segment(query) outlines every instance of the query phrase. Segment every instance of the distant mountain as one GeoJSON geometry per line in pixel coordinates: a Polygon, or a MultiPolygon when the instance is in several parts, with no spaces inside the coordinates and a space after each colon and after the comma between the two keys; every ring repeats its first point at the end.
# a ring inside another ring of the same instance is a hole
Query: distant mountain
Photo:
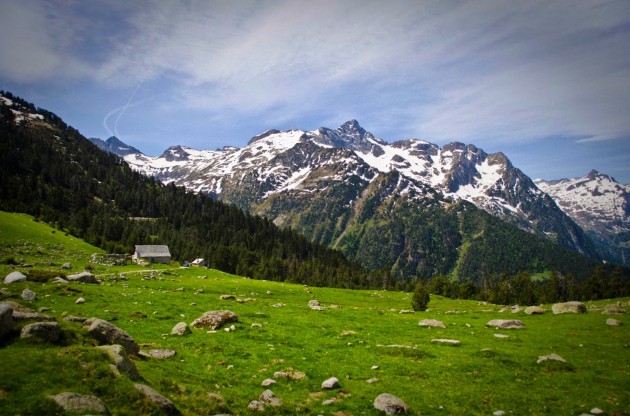
{"type": "MultiPolygon", "coordinates": [[[[509,253],[500,261],[486,259],[486,265],[475,272],[470,266],[473,258],[464,259],[483,245],[485,251],[480,258],[501,252],[500,241],[481,244],[480,237],[509,238],[516,246],[530,240],[525,235],[507,231],[475,211],[475,206],[531,234],[560,244],[596,259],[598,253],[593,243],[567,215],[502,153],[488,154],[474,146],[456,142],[440,147],[422,140],[412,139],[388,144],[363,129],[356,120],[351,120],[336,129],[320,128],[314,131],[295,130],[285,131],[272,130],[254,137],[242,148],[231,147],[212,151],[201,151],[176,145],[155,158],[138,153],[126,155],[125,159],[134,169],[167,183],[176,183],[198,193],[205,193],[271,219],[278,225],[292,227],[316,242],[337,248],[371,268],[390,268],[400,276],[427,276],[438,273],[447,273],[476,278],[508,268],[541,268],[542,254],[510,265],[509,253]],[[477,229],[478,236],[465,231],[476,227],[460,222],[462,216],[486,224],[477,229]],[[504,237],[483,235],[491,228],[504,237]],[[521,243],[512,240],[515,235],[521,236],[521,243]],[[476,214],[464,215],[462,210],[476,214]]],[[[516,257],[530,249],[514,246],[507,249],[516,257]]]]}
{"type": "Polygon", "coordinates": [[[610,258],[626,265],[630,265],[630,186],[618,183],[614,178],[593,170],[583,177],[548,181],[537,179],[535,182],[539,188],[553,197],[561,209],[581,226],[610,258]]]}
{"type": "Polygon", "coordinates": [[[114,136],[112,136],[105,141],[101,139],[97,138],[90,138],[89,140],[103,150],[120,156],[125,156],[131,154],[141,154],[141,152],[137,149],[124,143],[114,136]]]}

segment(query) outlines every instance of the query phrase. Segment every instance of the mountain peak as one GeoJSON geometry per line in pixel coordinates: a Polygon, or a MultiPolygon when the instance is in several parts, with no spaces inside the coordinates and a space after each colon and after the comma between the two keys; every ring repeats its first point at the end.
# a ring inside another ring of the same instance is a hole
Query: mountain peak
{"type": "Polygon", "coordinates": [[[359,123],[356,119],[352,119],[342,124],[337,130],[341,132],[348,133],[358,133],[362,135],[366,133],[366,131],[361,127],[359,123]]]}
{"type": "Polygon", "coordinates": [[[103,150],[123,157],[130,154],[143,154],[139,150],[134,147],[130,146],[123,142],[115,136],[111,136],[105,141],[101,139],[95,138],[90,138],[89,140],[103,150]]]}

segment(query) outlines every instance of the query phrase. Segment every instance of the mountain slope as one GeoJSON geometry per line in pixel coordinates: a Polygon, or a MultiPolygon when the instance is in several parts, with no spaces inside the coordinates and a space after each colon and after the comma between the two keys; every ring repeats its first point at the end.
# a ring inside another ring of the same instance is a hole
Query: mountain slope
{"type": "Polygon", "coordinates": [[[560,208],[585,230],[600,246],[602,250],[607,251],[609,256],[625,265],[630,265],[630,186],[619,184],[614,178],[593,170],[583,177],[578,178],[547,181],[539,179],[535,181],[539,188],[553,197],[560,208]]]}
{"type": "Polygon", "coordinates": [[[135,154],[142,153],[134,147],[127,145],[114,136],[113,136],[104,141],[98,138],[90,138],[89,140],[93,143],[97,145],[101,150],[119,155],[120,156],[125,156],[131,154],[135,154]]]}

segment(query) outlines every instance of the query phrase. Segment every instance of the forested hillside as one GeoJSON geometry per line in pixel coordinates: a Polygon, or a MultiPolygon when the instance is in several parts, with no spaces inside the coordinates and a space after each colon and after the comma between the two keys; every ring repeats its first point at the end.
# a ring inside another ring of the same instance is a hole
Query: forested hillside
{"type": "Polygon", "coordinates": [[[345,287],[381,287],[381,279],[368,273],[359,265],[348,260],[338,252],[312,243],[292,231],[280,229],[267,220],[247,214],[230,205],[215,201],[204,195],[195,195],[173,185],[166,186],[132,171],[120,157],[102,151],[55,115],[4,92],[12,102],[12,106],[0,105],[0,210],[28,213],[92,244],[112,252],[131,253],[135,244],[168,244],[174,257],[180,261],[203,257],[209,261],[209,266],[228,272],[260,279],[283,280],[318,285],[345,287]],[[17,120],[26,112],[43,116],[17,120]]]}

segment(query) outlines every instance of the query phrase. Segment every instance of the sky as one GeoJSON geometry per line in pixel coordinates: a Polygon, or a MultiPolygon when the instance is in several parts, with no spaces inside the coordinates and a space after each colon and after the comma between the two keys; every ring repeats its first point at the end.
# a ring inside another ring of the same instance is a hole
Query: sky
{"type": "Polygon", "coordinates": [[[245,145],[251,137],[268,130],[334,128],[354,118],[368,131],[388,142],[417,137],[441,146],[454,140],[475,145],[490,153],[503,151],[518,168],[533,178],[554,179],[583,176],[594,168],[630,185],[630,0],[471,1],[405,0],[270,0],[138,1],[116,0],[0,0],[0,88],[55,113],[88,137],[108,138],[112,134],[149,155],[157,156],[170,146],[179,144],[202,150],[245,145]]]}

